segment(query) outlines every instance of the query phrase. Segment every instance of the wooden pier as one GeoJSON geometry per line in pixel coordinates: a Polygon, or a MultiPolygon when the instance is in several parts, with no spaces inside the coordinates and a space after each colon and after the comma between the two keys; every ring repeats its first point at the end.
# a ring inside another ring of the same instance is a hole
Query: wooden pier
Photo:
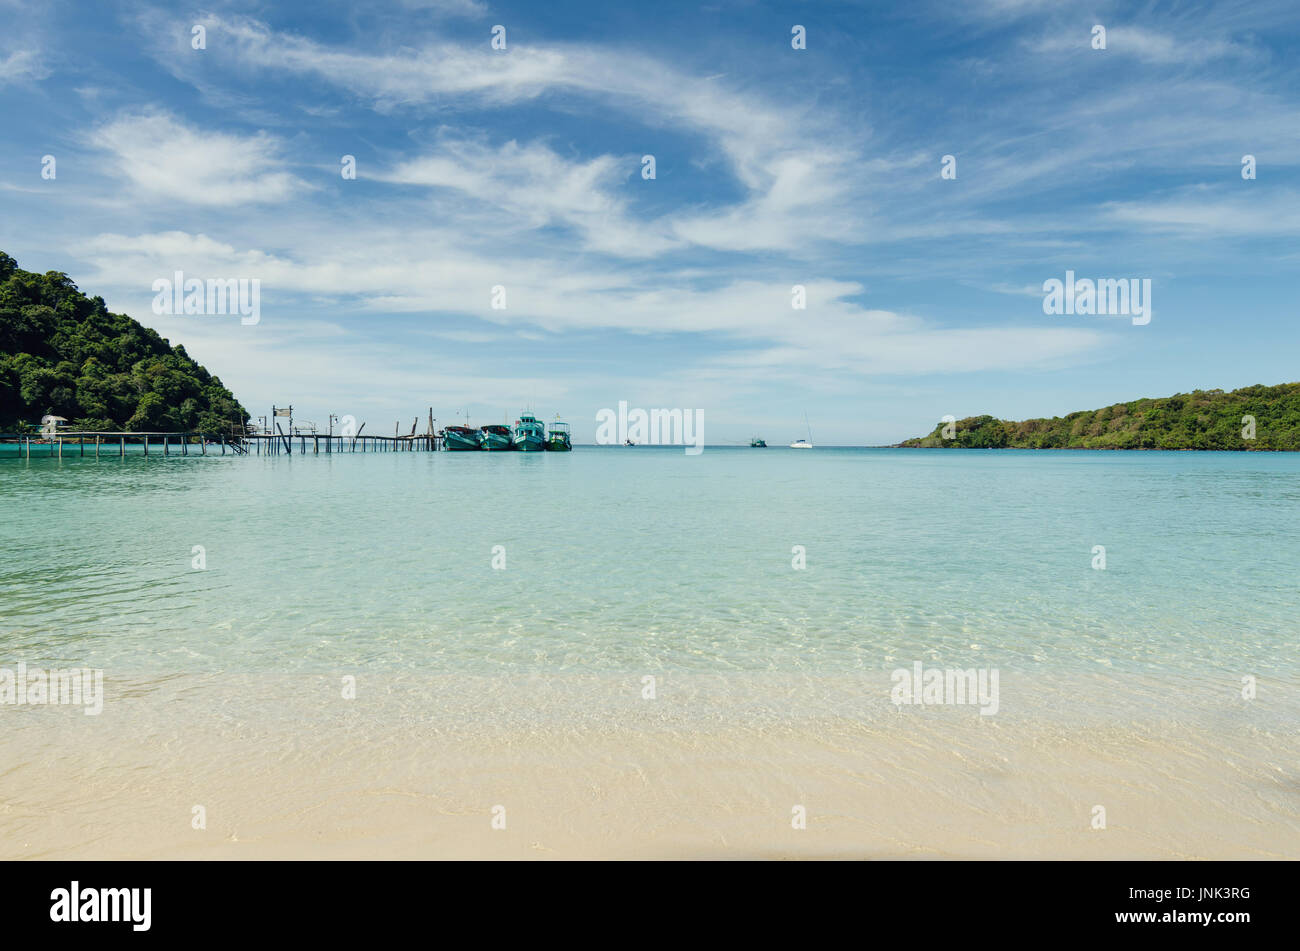
{"type": "Polygon", "coordinates": [[[34,453],[61,457],[67,452],[83,457],[89,452],[97,458],[103,455],[125,456],[128,447],[139,447],[144,455],[234,455],[331,454],[335,453],[437,451],[442,447],[439,435],[351,436],[320,434],[262,434],[216,435],[192,432],[61,432],[53,436],[0,434],[0,444],[16,444],[22,456],[29,457],[34,453]]]}
{"type": "Polygon", "coordinates": [[[408,435],[386,436],[361,435],[349,436],[322,434],[296,434],[291,436],[283,433],[272,434],[258,433],[245,436],[249,446],[249,451],[255,454],[292,454],[296,451],[301,455],[311,454],[315,455],[342,452],[387,452],[438,451],[441,447],[441,438],[437,435],[408,435]]]}
{"type": "Polygon", "coordinates": [[[365,422],[353,432],[335,434],[332,430],[335,417],[331,416],[330,432],[316,432],[312,423],[307,427],[294,427],[291,408],[273,408],[269,419],[274,425],[274,433],[266,426],[231,424],[224,433],[190,432],[112,432],[63,430],[21,434],[0,434],[0,444],[17,444],[21,454],[29,458],[44,447],[47,454],[62,457],[66,448],[84,458],[89,447],[96,458],[107,452],[124,458],[128,446],[139,446],[144,456],[160,453],[164,456],[197,454],[272,455],[439,451],[442,447],[442,435],[436,431],[431,407],[428,412],[428,424],[425,433],[416,434],[419,417],[413,422],[409,433],[401,434],[396,423],[393,436],[364,434],[365,422]],[[276,417],[289,417],[289,431],[285,432],[276,417]]]}
{"type": "Polygon", "coordinates": [[[47,454],[62,457],[65,451],[85,457],[88,447],[96,457],[106,454],[125,456],[128,444],[142,446],[144,455],[157,454],[168,456],[173,454],[188,455],[227,454],[248,454],[249,448],[241,436],[192,432],[135,432],[61,431],[56,434],[0,434],[0,443],[18,444],[22,455],[28,457],[44,448],[47,454]]]}

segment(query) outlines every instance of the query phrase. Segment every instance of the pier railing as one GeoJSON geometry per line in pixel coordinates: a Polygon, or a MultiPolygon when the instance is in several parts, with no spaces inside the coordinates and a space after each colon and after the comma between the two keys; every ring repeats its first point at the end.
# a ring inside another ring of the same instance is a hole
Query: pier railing
{"type": "Polygon", "coordinates": [[[330,454],[339,452],[437,451],[442,445],[438,435],[396,435],[392,436],[282,433],[126,432],[78,431],[60,430],[56,433],[18,434],[0,434],[0,444],[17,444],[21,453],[28,457],[44,448],[47,454],[62,457],[66,447],[84,457],[88,448],[98,457],[105,452],[125,456],[128,446],[141,447],[144,456],[160,453],[165,456],[177,453],[181,455],[219,453],[270,455],[289,454],[330,454]]]}

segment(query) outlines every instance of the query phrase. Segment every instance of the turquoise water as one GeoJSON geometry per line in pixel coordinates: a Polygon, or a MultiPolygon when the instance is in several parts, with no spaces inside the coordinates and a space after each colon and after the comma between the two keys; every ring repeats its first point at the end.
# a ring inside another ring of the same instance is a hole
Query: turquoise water
{"type": "Polygon", "coordinates": [[[22,458],[8,446],[0,454],[0,661],[145,673],[318,673],[347,669],[513,675],[564,672],[843,673],[928,663],[999,668],[1005,675],[1047,673],[1236,680],[1245,673],[1295,684],[1297,567],[1300,563],[1300,456],[1256,453],[1153,453],[710,448],[694,458],[677,449],[579,447],[571,454],[347,454],[268,457],[117,455],[22,458]],[[1107,569],[1092,569],[1094,545],[1105,545],[1107,569]],[[793,546],[806,549],[806,570],[792,569],[793,546]],[[193,546],[204,546],[206,570],[192,568],[193,546]],[[494,545],[504,548],[505,570],[493,569],[494,545]]]}

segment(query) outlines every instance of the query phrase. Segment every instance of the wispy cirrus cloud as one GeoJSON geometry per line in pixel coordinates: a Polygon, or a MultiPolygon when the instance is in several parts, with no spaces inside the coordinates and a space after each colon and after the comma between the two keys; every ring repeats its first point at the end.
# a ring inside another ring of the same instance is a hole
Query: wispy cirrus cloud
{"type": "Polygon", "coordinates": [[[1092,36],[1090,28],[1077,22],[1066,28],[1024,42],[1025,46],[1037,53],[1055,55],[1078,51],[1088,51],[1122,57],[1132,57],[1150,64],[1196,66],[1214,60],[1230,57],[1249,58],[1263,56],[1261,49],[1248,43],[1229,38],[1208,36],[1198,33],[1175,34],[1112,20],[1108,27],[1106,22],[1106,50],[1092,50],[1092,36]]]}
{"type": "MultiPolygon", "coordinates": [[[[618,219],[617,202],[597,192],[590,198],[567,192],[592,246],[638,257],[687,242],[725,250],[787,249],[799,241],[815,241],[852,232],[855,219],[845,211],[844,197],[852,191],[858,155],[852,145],[866,132],[861,123],[847,125],[817,112],[810,103],[776,105],[760,96],[732,89],[717,79],[685,73],[664,62],[630,50],[560,44],[515,43],[507,52],[491,50],[486,33],[478,45],[432,40],[417,48],[368,52],[340,48],[279,31],[248,17],[207,17],[204,22],[214,39],[208,51],[228,67],[248,74],[304,77],[365,100],[379,111],[410,110],[437,115],[464,108],[500,108],[549,97],[578,96],[635,115],[640,122],[689,130],[703,137],[745,193],[739,204],[686,211],[670,224],[636,230],[618,219]]],[[[552,193],[587,180],[595,185],[615,175],[609,156],[561,162],[544,144],[509,142],[491,157],[486,149],[452,142],[437,158],[408,161],[387,174],[391,180],[429,178],[432,185],[485,183],[494,169],[504,193],[523,207],[538,210],[559,205],[552,193]],[[527,178],[537,172],[551,176],[526,196],[527,178]],[[506,153],[512,151],[517,167],[506,169],[506,153]]],[[[166,15],[153,12],[148,18],[151,35],[172,38],[159,49],[159,58],[179,77],[204,84],[209,72],[185,54],[181,30],[156,26],[166,15]]]]}
{"type": "Polygon", "coordinates": [[[1205,186],[1194,186],[1179,190],[1170,196],[1140,201],[1107,202],[1102,209],[1103,217],[1111,222],[1148,231],[1176,234],[1203,239],[1207,237],[1295,235],[1300,233],[1300,192],[1293,188],[1271,189],[1266,203],[1249,193],[1205,186]]]}
{"type": "Polygon", "coordinates": [[[467,202],[459,207],[461,215],[506,231],[533,230],[559,224],[576,229],[585,248],[624,257],[649,257],[681,245],[669,235],[667,225],[629,215],[627,199],[614,195],[613,188],[627,180],[636,164],[636,158],[601,155],[588,160],[564,158],[542,142],[520,143],[511,140],[495,148],[482,141],[445,136],[438,139],[434,153],[407,160],[374,174],[375,180],[451,193],[467,202]]]}
{"type": "Polygon", "coordinates": [[[488,11],[488,4],[479,0],[398,0],[401,6],[414,10],[430,12],[434,14],[452,17],[476,17],[486,15],[488,11]]]}
{"type": "Polygon", "coordinates": [[[730,367],[781,363],[786,366],[872,374],[973,371],[1044,364],[1100,349],[1106,338],[1095,330],[1070,326],[949,328],[923,318],[863,306],[861,283],[817,279],[805,285],[807,309],[792,312],[789,284],[736,279],[717,286],[700,286],[680,276],[654,274],[638,279],[619,271],[569,271],[557,282],[558,262],[534,259],[488,261],[451,248],[440,249],[436,291],[431,289],[429,257],[411,247],[428,248],[431,235],[415,232],[399,244],[376,234],[360,235],[349,249],[331,253],[318,249],[310,262],[254,250],[240,250],[202,235],[169,232],[137,235],[105,234],[85,242],[78,250],[99,268],[94,281],[120,287],[126,278],[141,301],[154,278],[179,269],[194,274],[244,274],[261,280],[264,298],[305,294],[376,297],[385,311],[426,315],[471,316],[516,329],[540,329],[557,334],[580,330],[719,337],[736,353],[718,363],[730,367]],[[487,302],[492,279],[508,273],[510,305],[493,311],[487,302]]]}
{"type": "MultiPolygon", "coordinates": [[[[125,14],[85,8],[95,30],[125,26],[139,41],[104,50],[71,37],[49,90],[10,84],[8,107],[68,109],[62,128],[87,128],[82,155],[58,142],[60,179],[38,180],[26,152],[52,122],[27,114],[5,142],[15,171],[0,183],[15,232],[43,234],[32,256],[150,322],[151,280],[173,273],[261,278],[265,320],[256,328],[172,318],[161,322],[254,401],[330,392],[315,368],[345,375],[358,401],[370,373],[376,395],[425,387],[450,400],[527,396],[511,380],[574,400],[584,386],[662,385],[725,402],[742,392],[784,408],[810,389],[850,402],[907,378],[942,375],[946,413],[973,403],[952,394],[1041,375],[1040,398],[1023,416],[1090,405],[1104,373],[1139,379],[1150,393],[1226,381],[1184,360],[1168,361],[1156,341],[1199,303],[1175,298],[1184,277],[1231,286],[1259,268],[1260,237],[1289,235],[1298,202],[1286,182],[1300,165],[1291,59],[1295,14],[1284,2],[1227,0],[1127,9],[1121,4],[1002,0],[960,5],[922,0],[902,18],[851,5],[810,28],[807,52],[791,51],[787,33],[742,7],[716,11],[675,7],[541,19],[515,0],[409,0],[377,9],[258,7],[217,0],[208,15],[132,6],[125,14]],[[1036,299],[1044,277],[1078,273],[1157,276],[1158,320],[1143,331],[1099,321],[1046,319],[1036,299]],[[1240,180],[1242,154],[1259,157],[1260,181],[1240,180]],[[1092,23],[1108,26],[1108,51],[1088,48],[1092,23]],[[657,153],[659,179],[640,179],[641,154],[657,153]],[[509,50],[490,49],[492,23],[509,27],[509,50]],[[339,178],[340,155],[357,155],[357,180],[339,178]],[[808,310],[791,310],[790,286],[807,287],[808,310]],[[192,23],[208,27],[206,50],[190,48],[192,23]],[[957,156],[957,178],[940,179],[940,156],[957,156]],[[291,344],[303,363],[285,366],[273,350],[291,344]],[[507,309],[489,307],[494,285],[509,290],[507,309]]],[[[928,426],[937,407],[876,405],[881,420],[912,412],[928,426]]],[[[875,440],[910,435],[910,423],[875,440]]]]}
{"type": "Polygon", "coordinates": [[[8,55],[0,55],[0,85],[27,80],[42,80],[51,74],[42,51],[31,49],[16,50],[8,55]]]}

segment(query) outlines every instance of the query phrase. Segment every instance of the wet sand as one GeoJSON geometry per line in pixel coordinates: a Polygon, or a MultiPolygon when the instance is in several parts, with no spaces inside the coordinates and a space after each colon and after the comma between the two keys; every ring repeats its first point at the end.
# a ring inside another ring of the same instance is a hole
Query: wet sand
{"type": "Polygon", "coordinates": [[[1003,685],[1000,713],[983,718],[973,706],[896,707],[889,703],[887,674],[795,679],[761,675],[657,680],[655,700],[643,699],[639,677],[480,679],[359,676],[356,699],[343,700],[339,677],[109,677],[105,712],[94,718],[68,707],[0,708],[0,859],[648,858],[875,859],[1010,858],[1099,859],[1300,858],[1300,742],[1286,725],[1296,710],[1239,700],[1216,684],[1162,695],[1149,683],[1126,697],[1100,691],[1110,680],[1003,685]],[[206,829],[195,829],[195,805],[205,808],[206,829]],[[791,826],[798,806],[806,811],[806,829],[791,826]],[[1105,808],[1105,829],[1093,828],[1097,805],[1105,808]],[[494,828],[494,807],[504,807],[504,829],[494,828]]]}

